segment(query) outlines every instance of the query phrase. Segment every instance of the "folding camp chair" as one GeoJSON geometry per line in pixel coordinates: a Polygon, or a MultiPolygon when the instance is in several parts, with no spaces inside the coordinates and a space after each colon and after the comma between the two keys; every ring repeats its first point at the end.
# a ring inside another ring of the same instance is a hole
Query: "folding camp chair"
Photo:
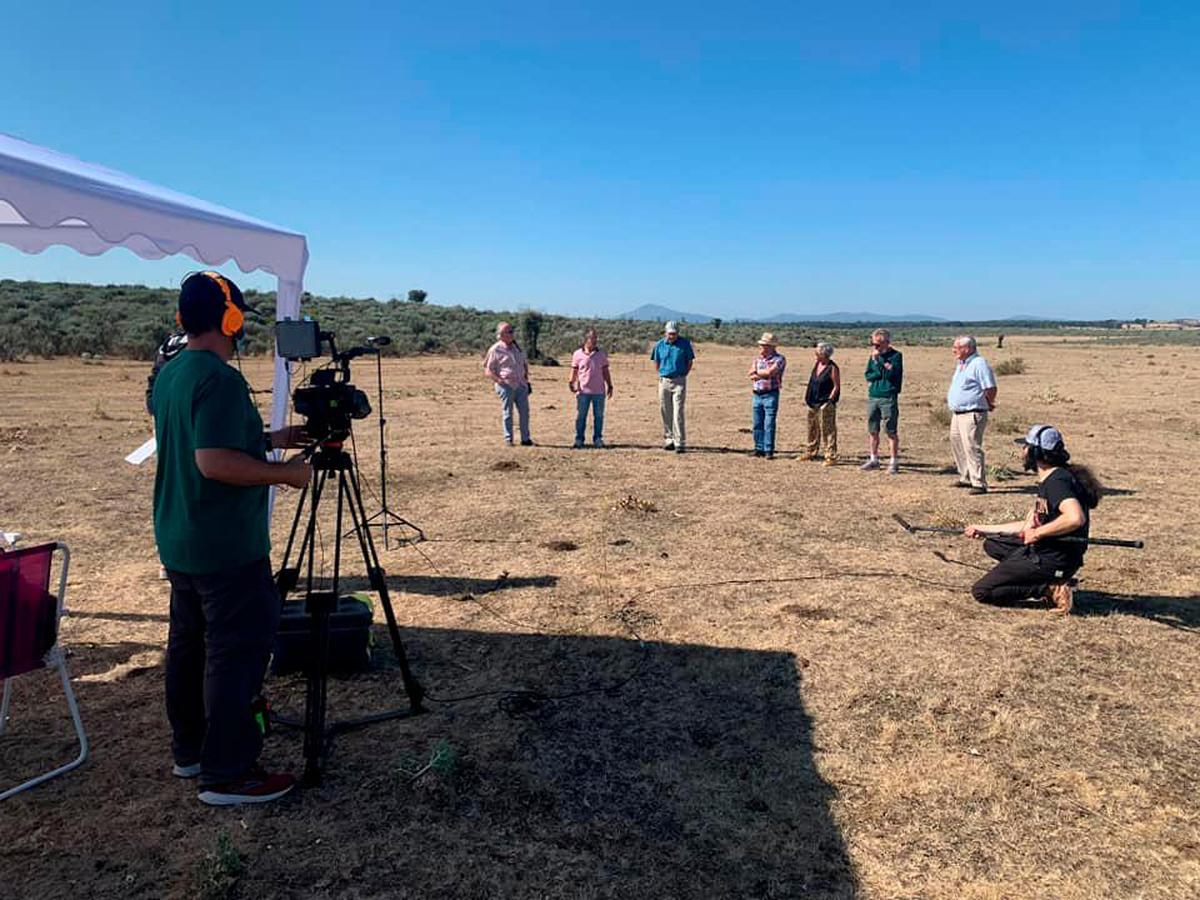
{"type": "Polygon", "coordinates": [[[65,654],[58,642],[58,628],[63,608],[70,554],[66,545],[60,542],[0,552],[0,679],[3,683],[3,697],[0,701],[0,736],[7,725],[13,679],[41,668],[53,668],[58,670],[80,745],[79,757],[70,762],[0,793],[0,801],[77,767],[85,761],[88,753],[87,740],[65,663],[65,654]],[[49,591],[53,559],[55,551],[62,551],[57,596],[49,591]]]}

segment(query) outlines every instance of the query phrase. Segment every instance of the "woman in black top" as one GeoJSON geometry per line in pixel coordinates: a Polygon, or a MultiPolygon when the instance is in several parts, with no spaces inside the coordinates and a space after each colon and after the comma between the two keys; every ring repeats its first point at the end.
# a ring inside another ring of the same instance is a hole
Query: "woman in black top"
{"type": "Polygon", "coordinates": [[[838,365],[831,360],[834,350],[833,344],[823,341],[817,343],[814,349],[815,362],[808,383],[805,400],[808,407],[808,437],[806,451],[801,458],[807,460],[816,459],[819,451],[824,455],[826,467],[835,465],[837,457],[837,438],[836,407],[840,394],[840,371],[838,365]]]}
{"type": "Polygon", "coordinates": [[[1061,433],[1051,425],[1036,425],[1016,443],[1025,445],[1025,469],[1037,472],[1037,501],[1024,520],[996,525],[968,525],[964,530],[968,537],[985,538],[983,550],[999,564],[973,585],[972,594],[980,602],[1008,604],[1034,597],[1048,599],[1058,612],[1067,613],[1072,609],[1073,595],[1070,579],[1082,565],[1090,526],[1090,510],[1097,507],[1103,488],[1087,467],[1067,464],[1070,456],[1065,447],[1061,433]]]}

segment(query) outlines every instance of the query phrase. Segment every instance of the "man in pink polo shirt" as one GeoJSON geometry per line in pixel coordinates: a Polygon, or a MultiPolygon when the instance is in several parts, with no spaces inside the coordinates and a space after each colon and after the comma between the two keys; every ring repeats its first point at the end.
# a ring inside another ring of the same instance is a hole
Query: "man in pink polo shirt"
{"type": "Polygon", "coordinates": [[[521,445],[532,446],[529,422],[529,399],[530,387],[528,364],[524,353],[516,342],[513,326],[507,322],[500,322],[497,327],[497,341],[489,348],[484,364],[484,373],[494,384],[495,391],[502,401],[502,423],[505,445],[513,445],[512,417],[515,404],[520,418],[521,445]]]}
{"type": "Polygon", "coordinates": [[[593,410],[593,445],[597,448],[604,448],[603,432],[606,398],[611,398],[613,390],[607,353],[598,347],[598,335],[595,327],[589,327],[585,332],[583,343],[573,354],[569,386],[577,396],[577,414],[576,418],[574,448],[579,449],[583,447],[587,416],[589,407],[593,410]]]}

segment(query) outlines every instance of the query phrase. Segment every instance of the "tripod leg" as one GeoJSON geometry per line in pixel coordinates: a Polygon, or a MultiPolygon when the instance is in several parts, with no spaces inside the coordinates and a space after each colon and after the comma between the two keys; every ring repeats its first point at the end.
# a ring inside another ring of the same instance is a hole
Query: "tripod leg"
{"type": "Polygon", "coordinates": [[[314,549],[318,507],[328,475],[328,470],[318,469],[314,478],[308,526],[301,547],[301,559],[307,547],[306,610],[310,617],[312,648],[310,667],[307,673],[304,731],[304,746],[305,768],[302,782],[309,787],[319,785],[321,781],[323,753],[326,741],[327,681],[329,630],[329,616],[336,601],[336,592],[331,605],[328,592],[313,591],[315,554],[314,549]]]}
{"type": "Polygon", "coordinates": [[[355,532],[359,539],[360,547],[373,589],[378,593],[405,689],[413,712],[421,712],[424,690],[411,671],[403,645],[388,591],[385,574],[380,562],[369,528],[365,526],[366,516],[361,493],[355,474],[351,469],[341,474],[350,482],[350,509],[355,532]]]}

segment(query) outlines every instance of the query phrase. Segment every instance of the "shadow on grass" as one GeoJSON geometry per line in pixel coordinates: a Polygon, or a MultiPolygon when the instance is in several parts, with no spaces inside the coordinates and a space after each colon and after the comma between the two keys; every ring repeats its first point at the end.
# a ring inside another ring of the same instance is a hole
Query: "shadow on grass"
{"type": "MultiPolygon", "coordinates": [[[[988,494],[1021,493],[1030,496],[1038,492],[1038,485],[1014,485],[1003,487],[988,487],[988,494]]],[[[1136,492],[1127,487],[1104,487],[1104,497],[1133,497],[1136,492]]]]}
{"type": "MultiPolygon", "coordinates": [[[[391,594],[407,593],[442,597],[469,594],[477,596],[508,589],[531,588],[551,588],[558,584],[558,575],[520,576],[505,576],[489,579],[485,579],[447,575],[388,575],[385,580],[391,594]]],[[[339,592],[371,591],[370,581],[365,577],[358,574],[339,578],[339,592]]],[[[326,579],[314,579],[314,588],[319,590],[328,589],[331,583],[326,579]]],[[[289,596],[295,597],[303,595],[303,584],[289,596]]]]}
{"type": "MultiPolygon", "coordinates": [[[[511,687],[548,694],[542,703],[512,708],[492,697],[428,703],[430,713],[408,721],[383,724],[338,737],[323,786],[230,819],[198,804],[193,786],[168,776],[169,736],[162,708],[161,669],[125,682],[79,684],[77,690],[94,752],[88,765],[5,804],[6,880],[20,897],[66,896],[129,897],[131,883],[146,897],[188,892],[199,861],[226,828],[247,864],[237,883],[238,896],[576,897],[854,897],[858,884],[830,806],[834,791],[815,768],[812,723],[801,696],[801,666],[791,653],[657,643],[610,637],[522,635],[422,628],[403,631],[413,666],[431,695],[450,698],[511,687]]],[[[9,735],[0,738],[0,773],[63,754],[70,727],[50,701],[55,679],[46,677],[36,689],[21,690],[20,753],[10,754],[9,735]]],[[[389,653],[369,674],[330,682],[330,718],[393,707],[403,695],[389,653]]],[[[299,736],[281,732],[269,737],[265,760],[274,767],[300,766],[299,736]]],[[[85,649],[73,672],[108,669],[136,648],[112,646],[85,649]]],[[[278,709],[294,711],[303,704],[303,682],[295,678],[272,678],[266,685],[278,709]]]]}
{"type": "MultiPolygon", "coordinates": [[[[455,752],[452,770],[411,781],[397,772],[369,794],[359,791],[325,841],[336,846],[348,838],[381,869],[402,878],[413,896],[578,896],[582,885],[604,886],[598,895],[664,897],[849,897],[857,886],[841,835],[828,810],[833,791],[814,767],[812,725],[801,696],[800,665],[791,653],[643,642],[623,638],[503,634],[461,630],[406,629],[406,648],[429,694],[431,713],[409,726],[435,735],[455,752]],[[439,849],[460,845],[471,865],[447,865],[439,849]],[[415,833],[404,820],[422,823],[415,833]]],[[[339,738],[329,765],[330,782],[341,793],[395,761],[398,729],[369,729],[339,738]]],[[[327,872],[298,848],[291,863],[255,876],[267,884],[300,888],[327,872]]],[[[390,667],[372,673],[378,701],[393,704],[402,694],[390,667]]],[[[334,813],[322,797],[305,795],[303,817],[334,813]]],[[[330,715],[338,715],[336,687],[330,715]]]]}
{"type": "Polygon", "coordinates": [[[1144,618],[1175,628],[1192,631],[1200,631],[1200,595],[1182,596],[1119,594],[1087,590],[1076,592],[1073,614],[1080,616],[1095,616],[1126,615],[1144,618]]]}
{"type": "MultiPolygon", "coordinates": [[[[1134,594],[1120,595],[1104,592],[1085,590],[1076,590],[1071,615],[1083,617],[1126,615],[1144,618],[1174,628],[1190,631],[1200,631],[1200,596],[1138,595],[1134,594]]],[[[989,607],[1010,609],[1049,610],[1053,608],[1049,600],[1038,598],[1029,598],[1024,600],[991,600],[981,604],[989,607]]]]}
{"type": "Polygon", "coordinates": [[[156,622],[165,623],[169,622],[169,615],[165,613],[142,613],[99,611],[87,611],[75,609],[71,609],[67,617],[74,619],[92,619],[123,622],[156,622]]]}

